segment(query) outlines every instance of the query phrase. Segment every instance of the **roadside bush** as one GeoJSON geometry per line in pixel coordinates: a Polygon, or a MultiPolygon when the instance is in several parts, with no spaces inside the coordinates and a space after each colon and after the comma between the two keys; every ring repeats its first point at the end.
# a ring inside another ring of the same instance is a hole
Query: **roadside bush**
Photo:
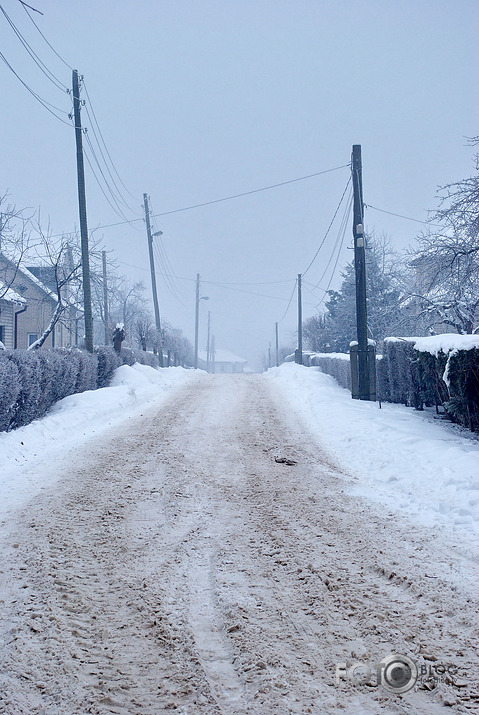
{"type": "Polygon", "coordinates": [[[14,414],[16,402],[21,389],[18,366],[8,358],[8,354],[2,350],[0,353],[0,431],[4,431],[8,429],[14,414]]]}
{"type": "Polygon", "coordinates": [[[110,382],[116,368],[123,364],[121,357],[112,347],[106,346],[99,346],[95,348],[95,352],[98,361],[97,372],[97,384],[98,388],[107,386],[110,382]]]}
{"type": "Polygon", "coordinates": [[[10,427],[18,427],[29,423],[39,416],[39,405],[41,401],[40,368],[40,361],[36,351],[22,351],[8,352],[8,357],[18,369],[20,388],[14,407],[10,427]]]}
{"type": "Polygon", "coordinates": [[[345,354],[335,353],[328,354],[326,353],[317,353],[310,357],[310,365],[320,367],[321,371],[334,377],[341,386],[347,389],[351,389],[351,372],[349,355],[345,354]]]}
{"type": "Polygon", "coordinates": [[[132,365],[136,362],[156,368],[160,365],[157,356],[150,352],[141,350],[124,347],[122,347],[120,355],[123,364],[132,365]]]}
{"type": "Polygon", "coordinates": [[[136,361],[158,368],[158,359],[154,354],[138,350],[123,348],[119,355],[109,346],[98,346],[93,355],[76,347],[51,349],[0,351],[0,432],[26,425],[42,416],[59,400],[69,395],[107,386],[110,382],[115,369],[123,364],[133,365],[136,361]]]}
{"type": "Polygon", "coordinates": [[[380,381],[387,385],[388,397],[381,396],[381,399],[412,406],[421,410],[424,404],[442,406],[447,416],[453,421],[474,431],[479,430],[479,347],[474,347],[474,336],[464,336],[446,334],[427,338],[412,338],[406,339],[386,338],[384,344],[383,358],[378,372],[380,381]]]}

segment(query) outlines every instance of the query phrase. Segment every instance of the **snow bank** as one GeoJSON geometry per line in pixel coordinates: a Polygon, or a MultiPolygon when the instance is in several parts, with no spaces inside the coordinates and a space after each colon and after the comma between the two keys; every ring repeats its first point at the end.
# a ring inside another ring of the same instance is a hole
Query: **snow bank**
{"type": "Polygon", "coordinates": [[[327,358],[338,359],[349,362],[350,358],[349,354],[345,353],[340,353],[333,352],[329,353],[311,353],[311,358],[327,358]]]}
{"type": "Polygon", "coordinates": [[[143,408],[166,400],[173,390],[191,378],[194,373],[179,367],[160,370],[136,363],[132,366],[123,365],[116,370],[110,387],[85,392],[69,396],[56,403],[46,416],[25,426],[8,433],[0,433],[0,521],[10,511],[20,506],[42,489],[55,481],[61,473],[59,466],[71,463],[71,450],[107,430],[137,416],[143,408]]]}
{"type": "Polygon", "coordinates": [[[309,368],[289,363],[268,371],[264,376],[279,388],[287,403],[284,409],[296,411],[318,439],[352,477],[353,492],[368,499],[386,504],[389,509],[398,511],[428,526],[439,526],[469,538],[472,531],[479,532],[479,444],[473,439],[459,435],[448,425],[433,422],[429,416],[395,404],[383,404],[380,410],[377,403],[352,400],[348,391],[338,386],[334,379],[313,367],[309,368]]]}
{"type": "Polygon", "coordinates": [[[437,357],[438,353],[442,350],[444,354],[454,350],[467,350],[479,348],[479,335],[461,335],[452,333],[450,334],[443,334],[434,336],[418,338],[415,339],[415,349],[421,352],[427,352],[437,357]]]}

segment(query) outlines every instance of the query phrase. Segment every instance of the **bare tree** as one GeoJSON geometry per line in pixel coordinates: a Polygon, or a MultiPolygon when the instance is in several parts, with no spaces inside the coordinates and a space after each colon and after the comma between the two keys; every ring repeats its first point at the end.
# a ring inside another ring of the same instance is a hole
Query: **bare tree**
{"type": "Polygon", "coordinates": [[[28,250],[32,243],[30,225],[32,216],[26,215],[26,209],[20,210],[8,202],[8,194],[4,194],[0,199],[0,254],[8,260],[0,266],[0,299],[6,295],[15,281],[18,270],[28,250]]]}
{"type": "MultiPolygon", "coordinates": [[[[34,252],[34,257],[39,263],[37,276],[49,291],[56,303],[53,313],[48,324],[39,338],[29,346],[28,350],[34,350],[40,348],[54,329],[57,323],[63,319],[71,334],[72,332],[72,322],[81,316],[80,298],[81,282],[81,251],[78,236],[74,235],[64,236],[54,239],[48,231],[44,233],[39,222],[37,227],[38,239],[34,252]]],[[[31,271],[36,267],[32,266],[31,271]]]]}
{"type": "MultiPolygon", "coordinates": [[[[418,248],[410,253],[411,265],[416,273],[415,285],[410,294],[417,302],[417,317],[425,321],[431,330],[441,326],[449,326],[459,333],[474,333],[479,331],[479,173],[475,176],[440,188],[439,193],[440,208],[433,215],[431,219],[442,224],[441,229],[421,234],[418,238],[418,248]]],[[[479,153],[474,157],[476,172],[479,172],[479,153]]],[[[479,141],[477,137],[470,141],[477,145],[479,141]]]]}

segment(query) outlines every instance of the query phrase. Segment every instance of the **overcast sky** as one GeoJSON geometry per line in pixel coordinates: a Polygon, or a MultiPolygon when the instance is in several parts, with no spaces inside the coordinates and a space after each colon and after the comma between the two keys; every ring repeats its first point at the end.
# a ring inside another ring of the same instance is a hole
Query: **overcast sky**
{"type": "MultiPolygon", "coordinates": [[[[74,133],[67,115],[72,101],[61,85],[71,86],[71,66],[83,73],[91,104],[82,90],[87,106],[94,111],[113,161],[129,193],[116,180],[130,208],[122,207],[126,218],[141,220],[103,229],[98,227],[124,220],[113,211],[88,168],[87,197],[89,224],[129,277],[149,283],[148,254],[142,211],[142,193],[148,193],[156,215],[295,179],[349,164],[352,144],[362,144],[364,201],[373,207],[422,220],[435,205],[436,186],[472,175],[472,152],[465,139],[478,134],[478,0],[354,0],[80,0],[30,0],[44,14],[30,13],[65,65],[45,43],[18,0],[1,0],[1,5],[60,84],[58,88],[42,74],[1,14],[1,51],[22,80],[41,97],[59,109],[65,124],[45,110],[1,61],[1,193],[7,190],[17,207],[40,206],[54,233],[71,232],[78,224],[74,133]]],[[[203,302],[200,347],[206,346],[206,313],[210,309],[217,346],[246,357],[254,366],[274,338],[274,323],[280,321],[281,343],[292,343],[296,312],[294,301],[283,318],[298,273],[304,272],[320,245],[349,179],[348,167],[239,198],[155,218],[170,267],[157,265],[157,271],[175,273],[176,297],[161,274],[158,281],[161,315],[194,338],[194,278],[201,273],[203,302]]],[[[305,279],[304,318],[314,314],[326,288],[339,286],[341,267],[351,259],[351,219],[338,255],[343,208],[305,279]]],[[[422,225],[368,208],[365,226],[388,234],[398,250],[412,244],[422,225]]],[[[91,120],[84,107],[81,117],[95,146],[91,120]]]]}

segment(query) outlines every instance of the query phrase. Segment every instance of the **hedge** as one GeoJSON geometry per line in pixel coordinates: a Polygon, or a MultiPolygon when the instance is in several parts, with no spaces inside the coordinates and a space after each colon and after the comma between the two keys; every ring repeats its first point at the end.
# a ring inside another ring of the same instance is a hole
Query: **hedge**
{"type": "Polygon", "coordinates": [[[351,390],[351,375],[349,355],[338,353],[316,353],[310,357],[310,365],[320,367],[321,371],[333,376],[341,386],[347,389],[351,390]]]}
{"type": "Polygon", "coordinates": [[[0,350],[0,431],[6,431],[25,425],[41,417],[59,400],[69,395],[107,386],[110,382],[116,368],[124,364],[132,365],[136,362],[158,368],[158,358],[153,354],[138,350],[123,348],[119,356],[111,347],[101,346],[96,348],[94,354],[73,347],[65,348],[30,350],[0,350]]]}
{"type": "MultiPolygon", "coordinates": [[[[442,406],[447,417],[453,421],[474,431],[479,431],[479,336],[446,334],[422,338],[385,338],[382,355],[377,356],[377,394],[379,400],[403,404],[421,410],[425,406],[442,406]]],[[[311,364],[319,366],[322,371],[333,376],[344,387],[350,389],[349,356],[345,354],[317,354],[311,358],[311,364]]]]}

